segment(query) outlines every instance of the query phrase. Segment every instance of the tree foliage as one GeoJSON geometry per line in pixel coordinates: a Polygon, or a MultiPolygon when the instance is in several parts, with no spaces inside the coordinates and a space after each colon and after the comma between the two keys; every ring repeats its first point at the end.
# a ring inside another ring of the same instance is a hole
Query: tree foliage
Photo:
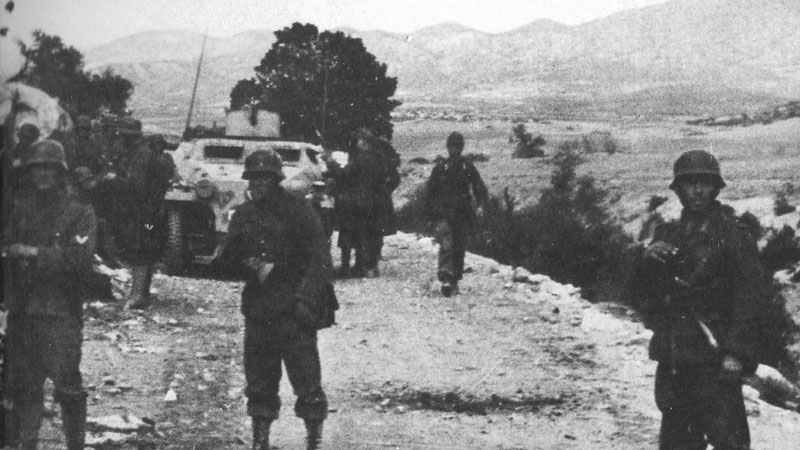
{"type": "Polygon", "coordinates": [[[82,114],[93,116],[97,115],[101,108],[107,108],[110,112],[119,113],[124,111],[133,89],[132,83],[123,77],[115,74],[109,69],[100,74],[85,71],[83,56],[77,49],[64,43],[60,37],[47,34],[37,29],[33,34],[33,44],[29,46],[21,43],[21,50],[25,59],[25,64],[21,72],[15,77],[14,81],[20,81],[38,88],[52,96],[58,98],[65,109],[73,115],[82,114]]]}
{"type": "Polygon", "coordinates": [[[361,127],[366,127],[379,136],[391,138],[392,128],[390,113],[400,103],[392,99],[397,85],[397,79],[386,75],[387,67],[368,52],[361,40],[339,32],[324,31],[320,33],[315,25],[295,23],[290,27],[275,31],[276,40],[255,69],[255,78],[238,81],[231,94],[231,108],[255,102],[268,109],[278,112],[282,119],[282,131],[285,136],[299,137],[312,142],[321,142],[332,147],[345,148],[353,131],[361,127]]]}

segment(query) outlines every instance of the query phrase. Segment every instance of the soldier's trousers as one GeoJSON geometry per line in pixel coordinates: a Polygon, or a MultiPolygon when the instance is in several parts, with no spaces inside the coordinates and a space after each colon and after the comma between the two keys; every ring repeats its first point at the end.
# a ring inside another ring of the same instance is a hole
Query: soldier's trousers
{"type": "Polygon", "coordinates": [[[269,325],[250,319],[246,319],[244,347],[244,366],[247,385],[246,390],[248,415],[263,417],[274,421],[279,415],[280,405],[279,386],[282,375],[281,362],[285,365],[288,377],[297,398],[294,409],[297,416],[309,420],[323,420],[327,414],[327,400],[321,386],[321,374],[320,361],[315,331],[302,330],[295,324],[293,319],[287,318],[285,323],[269,325]]]}
{"type": "Polygon", "coordinates": [[[438,263],[438,279],[443,282],[456,282],[462,279],[464,267],[464,261],[466,249],[467,234],[469,229],[468,225],[454,220],[440,220],[436,225],[436,238],[439,244],[438,263]]]}
{"type": "Polygon", "coordinates": [[[750,449],[750,438],[740,381],[722,379],[719,364],[677,366],[674,375],[667,363],[660,363],[657,368],[655,384],[655,396],[657,405],[662,413],[662,420],[659,441],[661,450],[705,449],[708,443],[716,450],[743,449],[750,449]]]}
{"type": "Polygon", "coordinates": [[[11,402],[11,410],[7,422],[7,436],[28,446],[37,441],[43,413],[43,385],[46,378],[51,378],[55,388],[55,398],[61,405],[64,426],[69,448],[77,448],[70,445],[70,441],[81,440],[86,414],[86,394],[83,389],[80,369],[82,334],[82,323],[76,318],[29,316],[24,314],[9,316],[8,322],[7,359],[7,394],[11,402]]]}

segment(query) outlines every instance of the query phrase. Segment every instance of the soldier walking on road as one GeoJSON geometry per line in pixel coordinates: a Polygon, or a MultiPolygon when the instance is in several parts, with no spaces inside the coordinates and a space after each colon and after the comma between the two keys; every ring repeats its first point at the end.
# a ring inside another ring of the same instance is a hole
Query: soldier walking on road
{"type": "Polygon", "coordinates": [[[83,449],[86,414],[86,394],[83,389],[80,369],[82,334],[82,282],[92,270],[92,260],[95,247],[95,217],[91,207],[78,201],[70,194],[66,184],[67,165],[63,146],[52,139],[35,143],[22,162],[30,186],[17,195],[15,212],[3,233],[3,264],[10,264],[10,279],[5,280],[10,296],[4,300],[9,312],[7,350],[8,364],[7,391],[12,407],[8,435],[24,449],[36,449],[43,411],[43,382],[49,377],[55,385],[55,397],[61,406],[64,433],[69,450],[83,449]]]}
{"type": "Polygon", "coordinates": [[[635,277],[636,292],[642,296],[645,325],[654,332],[650,345],[650,358],[658,362],[655,384],[655,400],[662,413],[660,449],[703,449],[709,443],[716,449],[750,449],[750,438],[741,387],[743,376],[754,372],[759,360],[758,345],[763,324],[760,316],[769,283],[759,262],[756,244],[745,225],[738,222],[731,208],[720,203],[715,199],[725,185],[716,158],[705,151],[695,150],[680,155],[674,166],[674,180],[670,186],[683,204],[681,219],[658,226],[635,277]]]}
{"type": "Polygon", "coordinates": [[[488,200],[488,193],[485,185],[474,165],[462,157],[464,142],[463,135],[454,131],[448,137],[446,145],[449,157],[440,161],[433,169],[426,187],[425,209],[430,219],[435,223],[436,237],[440,245],[438,261],[438,277],[442,284],[442,294],[448,297],[458,292],[458,284],[463,274],[467,235],[474,222],[476,215],[473,206],[473,198],[481,209],[488,200]]]}
{"type": "Polygon", "coordinates": [[[279,184],[283,177],[281,159],[274,151],[260,150],[247,157],[243,177],[248,180],[251,200],[238,207],[230,223],[229,233],[218,263],[221,268],[226,268],[246,280],[242,295],[242,310],[245,320],[244,359],[248,416],[252,416],[253,450],[269,450],[269,433],[271,423],[278,418],[280,406],[279,385],[282,374],[281,366],[283,362],[297,398],[294,409],[297,416],[305,420],[308,449],[319,448],[323,422],[327,414],[327,400],[321,385],[320,361],[317,344],[317,330],[331,325],[337,304],[332,284],[331,261],[325,233],[318,217],[308,203],[289,194],[279,184]]]}

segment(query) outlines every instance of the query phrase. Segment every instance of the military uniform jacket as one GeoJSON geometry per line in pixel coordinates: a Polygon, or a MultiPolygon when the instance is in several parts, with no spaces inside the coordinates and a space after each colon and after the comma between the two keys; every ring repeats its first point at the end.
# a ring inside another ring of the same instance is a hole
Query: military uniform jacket
{"type": "Polygon", "coordinates": [[[36,191],[24,191],[18,197],[14,213],[4,231],[3,244],[20,243],[38,247],[38,256],[31,260],[10,259],[11,280],[7,280],[11,285],[11,297],[6,305],[11,314],[22,314],[82,318],[82,291],[87,275],[91,272],[96,239],[96,219],[91,206],[82,203],[66,192],[52,192],[44,194],[36,191]]]}
{"type": "Polygon", "coordinates": [[[654,241],[666,241],[679,249],[673,260],[665,264],[650,260],[643,261],[639,268],[636,281],[644,298],[643,310],[645,325],[654,331],[650,346],[650,358],[662,362],[685,363],[712,363],[727,354],[735,356],[744,363],[745,369],[754,370],[759,360],[761,331],[766,324],[762,323],[761,313],[769,285],[759,261],[755,241],[737,221],[730,208],[716,203],[707,215],[691,218],[685,211],[680,220],[661,225],[655,230],[654,241]]]}
{"type": "Polygon", "coordinates": [[[486,202],[488,195],[486,187],[477,170],[471,162],[463,158],[448,158],[439,162],[433,169],[426,186],[426,212],[433,219],[440,219],[464,221],[471,221],[475,218],[472,203],[473,196],[481,204],[486,202]]]}
{"type": "Polygon", "coordinates": [[[297,301],[302,301],[315,313],[336,302],[333,292],[331,263],[327,239],[319,219],[308,203],[280,189],[277,195],[260,203],[251,201],[244,203],[237,208],[229,226],[228,235],[218,262],[223,269],[245,280],[245,285],[242,294],[242,312],[246,318],[261,321],[267,324],[283,317],[291,316],[297,301]],[[262,285],[255,275],[243,262],[252,256],[275,264],[273,269],[262,285]]]}

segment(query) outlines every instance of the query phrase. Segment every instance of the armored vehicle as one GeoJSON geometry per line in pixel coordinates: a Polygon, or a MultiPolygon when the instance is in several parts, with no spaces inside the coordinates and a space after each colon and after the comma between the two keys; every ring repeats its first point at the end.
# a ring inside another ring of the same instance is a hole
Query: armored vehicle
{"type": "Polygon", "coordinates": [[[242,179],[245,158],[257,150],[272,149],[282,157],[285,178],[281,183],[288,191],[303,197],[311,191],[313,182],[322,180],[326,167],[321,157],[323,150],[320,146],[308,143],[283,140],[278,137],[268,137],[248,135],[197,138],[180,144],[172,153],[178,177],[165,197],[167,208],[167,240],[163,260],[167,274],[180,274],[192,263],[210,264],[218,253],[236,207],[246,201],[249,197],[247,181],[242,179]]]}

